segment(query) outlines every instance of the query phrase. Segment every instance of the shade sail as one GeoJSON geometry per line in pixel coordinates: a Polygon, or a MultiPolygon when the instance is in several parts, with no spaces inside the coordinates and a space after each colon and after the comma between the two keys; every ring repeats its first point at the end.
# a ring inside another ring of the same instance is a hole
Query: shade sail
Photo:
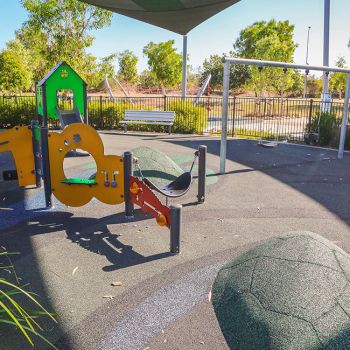
{"type": "Polygon", "coordinates": [[[169,30],[179,34],[184,35],[201,23],[230,6],[241,0],[80,0],[87,3],[110,10],[111,11],[169,30]]]}

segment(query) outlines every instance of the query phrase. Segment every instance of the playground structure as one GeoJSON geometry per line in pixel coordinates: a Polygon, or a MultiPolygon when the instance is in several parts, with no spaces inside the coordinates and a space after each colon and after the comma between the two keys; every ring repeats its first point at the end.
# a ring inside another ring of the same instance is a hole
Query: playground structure
{"type": "Polygon", "coordinates": [[[347,78],[346,91],[344,99],[343,112],[338,153],[338,160],[343,158],[347,125],[348,123],[350,92],[350,70],[336,67],[320,66],[301,65],[284,62],[280,62],[257,60],[232,58],[232,59],[223,58],[224,67],[223,82],[222,118],[220,153],[220,173],[224,174],[226,171],[227,136],[227,129],[229,110],[229,97],[230,67],[232,64],[251,65],[259,67],[260,72],[265,67],[276,67],[283,68],[285,73],[289,69],[301,69],[310,71],[311,70],[326,72],[338,72],[347,74],[347,78]]]}
{"type": "Polygon", "coordinates": [[[87,94],[87,86],[84,80],[65,62],[60,62],[35,86],[38,121],[47,126],[49,119],[59,119],[61,124],[62,129],[67,125],[74,123],[88,123],[87,94]],[[68,92],[73,94],[73,110],[69,110],[59,109],[58,100],[61,96],[58,94],[63,91],[68,92]]]}
{"type": "Polygon", "coordinates": [[[167,198],[180,197],[187,192],[192,182],[192,169],[197,156],[199,160],[198,203],[203,203],[205,199],[205,190],[206,146],[200,146],[197,152],[189,172],[185,172],[165,186],[160,188],[144,177],[140,168],[141,179],[134,175],[133,166],[138,163],[134,158],[132,152],[125,152],[123,156],[105,154],[104,145],[97,131],[88,125],[71,119],[83,112],[85,122],[87,119],[86,96],[86,85],[76,73],[65,63],[60,63],[36,86],[37,100],[38,121],[32,121],[30,126],[20,125],[0,133],[0,152],[12,152],[16,167],[15,171],[19,186],[33,186],[40,187],[43,179],[46,209],[52,207],[52,194],[64,205],[75,207],[83,206],[95,198],[103,203],[113,205],[125,202],[125,216],[131,220],[134,215],[134,205],[138,205],[142,210],[154,217],[159,225],[170,228],[170,252],[179,254],[180,248],[181,218],[181,205],[169,206],[162,204],[152,190],[159,192],[167,198]],[[67,178],[64,172],[63,163],[66,155],[76,149],[83,150],[94,158],[96,165],[96,173],[88,178],[67,178]],[[66,120],[62,119],[62,115],[70,115],[71,111],[62,111],[57,108],[57,91],[67,89],[74,92],[74,109],[71,116],[66,120]],[[48,126],[49,118],[61,118],[62,131],[49,131],[48,126]]]}

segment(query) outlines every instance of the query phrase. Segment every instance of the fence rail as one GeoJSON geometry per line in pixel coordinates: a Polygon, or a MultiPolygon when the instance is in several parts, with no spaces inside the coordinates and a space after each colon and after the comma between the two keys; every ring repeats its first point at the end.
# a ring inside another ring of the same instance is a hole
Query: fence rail
{"type": "MultiPolygon", "coordinates": [[[[327,110],[335,119],[341,121],[342,115],[343,103],[334,101],[324,105],[323,101],[308,99],[232,97],[229,100],[228,135],[295,141],[303,141],[305,132],[319,132],[319,116],[321,110],[327,110]]],[[[202,97],[198,99],[194,97],[188,97],[184,99],[178,96],[168,96],[152,97],[148,96],[127,98],[123,97],[112,98],[103,96],[88,96],[89,123],[97,129],[123,129],[119,123],[123,118],[125,109],[146,110],[175,110],[175,121],[173,132],[184,133],[209,134],[217,135],[221,133],[222,97],[202,97]]],[[[34,96],[0,96],[0,128],[8,128],[21,123],[28,123],[36,117],[34,96]]],[[[163,128],[159,126],[132,125],[130,129],[136,130],[159,131],[163,128]]],[[[63,98],[58,101],[59,108],[73,109],[73,101],[68,98],[63,98]]],[[[57,127],[58,123],[53,122],[51,127],[57,127]]]]}

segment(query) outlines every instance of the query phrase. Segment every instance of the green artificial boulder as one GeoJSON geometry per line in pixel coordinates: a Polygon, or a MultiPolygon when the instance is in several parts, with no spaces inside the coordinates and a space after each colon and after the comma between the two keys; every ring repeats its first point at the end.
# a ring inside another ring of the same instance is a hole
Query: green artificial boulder
{"type": "Polygon", "coordinates": [[[247,252],[225,265],[219,272],[212,289],[212,301],[216,315],[223,333],[230,348],[236,350],[278,350],[330,349],[345,350],[350,349],[350,256],[336,245],[316,234],[309,232],[294,232],[287,235],[271,239],[247,252]]]}

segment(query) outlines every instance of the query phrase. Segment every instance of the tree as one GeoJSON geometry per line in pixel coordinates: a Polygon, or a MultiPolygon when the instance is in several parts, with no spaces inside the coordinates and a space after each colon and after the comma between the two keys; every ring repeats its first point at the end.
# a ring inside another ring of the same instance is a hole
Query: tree
{"type": "Polygon", "coordinates": [[[139,82],[141,87],[144,88],[152,88],[158,85],[158,82],[155,76],[152,72],[148,70],[143,70],[145,71],[142,71],[139,77],[139,82]]]}
{"type": "Polygon", "coordinates": [[[318,78],[314,76],[310,76],[308,79],[307,85],[308,91],[308,96],[313,97],[320,97],[322,90],[323,82],[322,78],[318,78]]]}
{"type": "Polygon", "coordinates": [[[138,77],[137,68],[137,64],[138,60],[137,56],[130,51],[126,50],[118,54],[118,60],[119,66],[118,77],[125,82],[134,83],[136,82],[138,77]]]}
{"type": "Polygon", "coordinates": [[[111,12],[87,4],[77,0],[21,0],[24,7],[28,12],[29,19],[24,24],[21,29],[17,34],[19,38],[27,49],[33,52],[45,62],[45,69],[46,71],[60,61],[65,60],[84,77],[90,73],[92,60],[92,56],[87,55],[86,48],[92,45],[94,38],[91,34],[91,31],[99,29],[110,24],[112,15],[111,12]]]}
{"type": "MultiPolygon", "coordinates": [[[[234,45],[235,52],[238,57],[266,60],[292,62],[295,50],[297,46],[293,39],[294,25],[289,24],[289,21],[277,22],[273,19],[268,22],[262,21],[257,22],[241,31],[239,36],[234,45]]],[[[293,78],[295,74],[292,70],[288,70],[285,77],[282,69],[270,68],[264,68],[262,72],[262,79],[260,79],[260,73],[257,67],[250,67],[251,78],[249,81],[249,87],[253,89],[257,94],[261,87],[260,81],[262,80],[264,90],[270,93],[277,93],[281,94],[282,91],[290,89],[294,85],[293,78]]]]}
{"type": "Polygon", "coordinates": [[[153,73],[164,92],[164,87],[173,87],[181,82],[182,64],[182,58],[181,54],[177,53],[174,47],[174,40],[170,40],[166,42],[160,42],[159,44],[152,42],[149,43],[144,47],[143,52],[147,57],[150,70],[153,73]]]}
{"type": "MultiPolygon", "coordinates": [[[[209,59],[205,59],[203,63],[203,68],[200,80],[202,84],[207,77],[210,73],[212,75],[210,83],[214,89],[221,89],[223,84],[223,66],[222,57],[228,56],[224,54],[222,56],[216,55],[211,55],[209,59]]],[[[230,89],[236,89],[244,85],[247,81],[249,77],[249,73],[246,66],[238,65],[230,65],[230,89]]],[[[231,57],[233,54],[231,51],[231,57]]]]}
{"type": "Polygon", "coordinates": [[[31,82],[31,77],[25,66],[22,61],[20,54],[8,49],[5,49],[0,54],[0,90],[4,93],[17,93],[29,89],[31,82]]]}
{"type": "MultiPolygon", "coordinates": [[[[345,93],[346,85],[346,74],[344,73],[337,72],[335,73],[331,73],[329,86],[332,93],[338,93],[339,100],[340,98],[341,100],[343,93],[345,93]]],[[[340,68],[345,68],[346,66],[346,62],[344,58],[345,57],[339,57],[336,63],[336,66],[340,68]]]]}

